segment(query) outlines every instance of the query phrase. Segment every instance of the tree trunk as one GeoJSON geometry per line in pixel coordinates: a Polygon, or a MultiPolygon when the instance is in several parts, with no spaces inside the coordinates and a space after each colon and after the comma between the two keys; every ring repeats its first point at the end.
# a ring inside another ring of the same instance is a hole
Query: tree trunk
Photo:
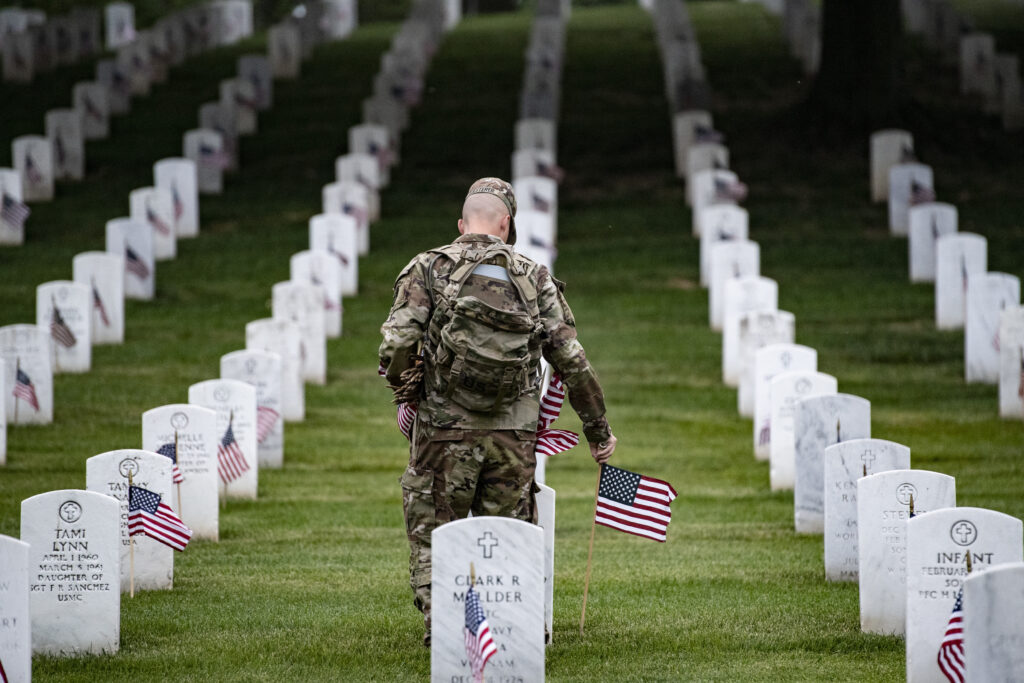
{"type": "Polygon", "coordinates": [[[808,105],[813,124],[819,134],[829,138],[856,135],[886,127],[899,125],[904,91],[902,87],[902,26],[899,0],[823,0],[821,60],[819,71],[811,90],[808,105]]]}

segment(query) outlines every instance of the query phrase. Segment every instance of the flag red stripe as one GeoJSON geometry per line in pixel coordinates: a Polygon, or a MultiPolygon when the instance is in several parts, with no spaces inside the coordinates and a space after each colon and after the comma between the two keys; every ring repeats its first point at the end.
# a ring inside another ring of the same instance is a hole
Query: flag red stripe
{"type": "Polygon", "coordinates": [[[598,509],[611,516],[619,517],[625,519],[635,519],[641,522],[648,522],[655,525],[662,525],[667,526],[671,519],[671,512],[669,511],[665,514],[661,514],[659,510],[640,509],[630,506],[625,506],[603,498],[599,498],[598,509]]]}
{"type": "Polygon", "coordinates": [[[595,519],[595,523],[604,526],[642,537],[649,538],[661,542],[665,542],[666,538],[664,533],[653,532],[642,529],[605,520],[599,517],[595,519]]]}

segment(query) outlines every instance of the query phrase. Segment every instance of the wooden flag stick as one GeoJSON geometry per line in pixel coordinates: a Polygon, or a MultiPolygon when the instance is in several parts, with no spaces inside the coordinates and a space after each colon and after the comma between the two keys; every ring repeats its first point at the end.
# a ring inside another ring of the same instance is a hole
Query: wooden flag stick
{"type": "Polygon", "coordinates": [[[600,464],[599,468],[597,484],[595,490],[595,510],[590,537],[588,553],[588,558],[585,581],[585,587],[580,622],[580,636],[582,636],[584,631],[585,618],[592,564],[592,557],[596,525],[596,515],[601,475],[604,466],[600,464]]]}
{"type": "MultiPolygon", "coordinates": [[[[134,598],[134,538],[129,529],[130,547],[130,598],[134,598]]],[[[131,488],[133,484],[133,478],[132,473],[129,469],[128,477],[129,485],[129,507],[130,505],[131,488]]]]}
{"type": "Polygon", "coordinates": [[[470,566],[471,587],[475,586],[475,568],[473,563],[471,561],[470,566]]]}
{"type": "Polygon", "coordinates": [[[909,494],[909,513],[910,517],[915,517],[915,506],[913,494],[909,494]]]}
{"type": "Polygon", "coordinates": [[[972,562],[971,552],[968,550],[966,553],[966,566],[968,575],[970,575],[973,569],[972,562]]]}

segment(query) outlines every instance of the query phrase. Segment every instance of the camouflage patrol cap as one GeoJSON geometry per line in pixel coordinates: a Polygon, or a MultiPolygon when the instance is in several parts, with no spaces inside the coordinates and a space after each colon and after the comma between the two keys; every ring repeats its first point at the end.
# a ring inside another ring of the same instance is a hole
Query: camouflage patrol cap
{"type": "Polygon", "coordinates": [[[476,194],[490,194],[502,201],[508,211],[510,218],[509,233],[506,244],[513,245],[516,241],[515,217],[517,205],[512,185],[504,180],[494,177],[486,177],[475,181],[468,190],[467,197],[476,194]]]}

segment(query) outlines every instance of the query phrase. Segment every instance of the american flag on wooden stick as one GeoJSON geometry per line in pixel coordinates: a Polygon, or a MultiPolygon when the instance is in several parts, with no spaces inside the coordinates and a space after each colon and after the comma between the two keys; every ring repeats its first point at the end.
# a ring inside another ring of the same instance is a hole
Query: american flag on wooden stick
{"type": "Polygon", "coordinates": [[[475,681],[479,683],[483,681],[484,668],[489,660],[497,651],[483,610],[480,604],[479,596],[471,585],[465,596],[465,614],[464,641],[467,655],[475,681]]]}
{"type": "Polygon", "coordinates": [[[37,167],[32,155],[26,152],[25,159],[25,171],[27,178],[32,185],[37,185],[43,182],[43,178],[37,167]]]}
{"type": "Polygon", "coordinates": [[[177,450],[174,442],[169,442],[159,447],[156,452],[161,455],[168,457],[172,462],[172,483],[179,484],[184,482],[183,475],[177,463],[177,450]]]}
{"type": "Polygon", "coordinates": [[[935,201],[936,195],[933,189],[927,185],[919,182],[915,179],[911,180],[910,197],[909,201],[912,206],[935,201]]]}
{"type": "Polygon", "coordinates": [[[151,207],[147,206],[146,209],[146,220],[160,233],[167,236],[172,234],[171,228],[151,207]]]}
{"type": "Polygon", "coordinates": [[[142,280],[148,279],[150,275],[150,269],[137,253],[127,244],[125,247],[125,264],[127,271],[142,280]]]}
{"type": "Polygon", "coordinates": [[[748,188],[746,184],[736,180],[722,178],[714,177],[714,201],[719,202],[740,202],[746,199],[748,192],[748,188]]]}
{"type": "Polygon", "coordinates": [[[721,132],[714,129],[714,127],[697,124],[694,128],[694,141],[697,143],[724,143],[726,137],[721,132]]]}
{"type": "Polygon", "coordinates": [[[602,466],[599,487],[595,523],[662,542],[666,540],[667,527],[671,519],[670,503],[678,496],[673,487],[665,481],[651,478],[606,464],[602,466]]]}
{"type": "Polygon", "coordinates": [[[21,228],[31,212],[30,208],[24,203],[4,192],[2,196],[2,207],[0,207],[0,218],[17,229],[21,228]]]}
{"type": "Polygon", "coordinates": [[[937,663],[944,676],[952,683],[964,683],[965,677],[963,634],[963,589],[961,588],[958,592],[937,656],[937,663]]]}
{"type": "Polygon", "coordinates": [[[176,222],[180,220],[184,213],[184,205],[176,184],[175,182],[171,187],[171,191],[173,207],[174,219],[176,222]]]}
{"type": "Polygon", "coordinates": [[[206,144],[200,144],[199,149],[199,164],[224,170],[230,165],[230,158],[225,150],[206,144]]]}
{"type": "Polygon", "coordinates": [[[91,288],[93,300],[93,306],[98,312],[102,322],[105,327],[110,327],[110,321],[98,289],[93,281],[91,288]]]}
{"type": "Polygon", "coordinates": [[[226,484],[237,479],[250,469],[244,456],[234,436],[230,420],[226,431],[218,447],[218,472],[222,481],[226,484]]]}
{"type": "Polygon", "coordinates": [[[51,336],[57,343],[66,348],[72,348],[77,342],[77,338],[68,326],[61,315],[58,307],[54,303],[52,309],[50,327],[50,332],[51,336]]]}
{"type": "Polygon", "coordinates": [[[128,522],[129,536],[146,535],[178,551],[182,551],[186,548],[193,533],[173,511],[169,506],[163,503],[160,495],[147,489],[132,485],[129,494],[128,522]]]}
{"type": "Polygon", "coordinates": [[[257,409],[257,440],[261,445],[271,433],[280,416],[279,412],[268,406],[260,406],[257,409]]]}
{"type": "Polygon", "coordinates": [[[14,388],[12,393],[15,398],[20,398],[28,403],[37,413],[39,410],[39,405],[38,400],[34,386],[30,378],[24,370],[18,368],[16,372],[16,379],[14,388]]]}

